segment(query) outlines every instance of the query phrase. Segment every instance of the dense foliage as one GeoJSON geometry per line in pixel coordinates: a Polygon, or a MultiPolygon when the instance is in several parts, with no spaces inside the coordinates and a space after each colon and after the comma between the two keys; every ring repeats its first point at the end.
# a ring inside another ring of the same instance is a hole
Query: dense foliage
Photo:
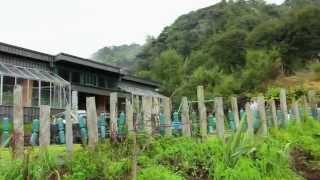
{"type": "Polygon", "coordinates": [[[189,13],[180,17],[170,26],[166,27],[158,37],[149,39],[139,55],[137,74],[144,77],[161,81],[163,94],[181,96],[179,95],[195,96],[195,86],[204,84],[207,94],[217,94],[224,95],[237,94],[265,90],[269,82],[282,74],[291,74],[300,69],[304,68],[309,64],[319,60],[320,44],[320,23],[319,19],[320,9],[320,1],[304,0],[289,0],[281,5],[266,4],[263,0],[239,0],[235,1],[223,1],[212,6],[189,13]]]}
{"type": "MultiPolygon", "coordinates": [[[[301,179],[301,176],[308,177],[305,171],[298,168],[306,168],[320,176],[320,149],[319,140],[320,124],[314,120],[306,118],[302,123],[290,123],[287,128],[279,129],[271,129],[268,137],[255,136],[253,139],[244,132],[239,130],[227,139],[226,143],[223,143],[215,137],[211,137],[205,140],[194,139],[182,137],[163,138],[148,138],[142,135],[138,140],[138,145],[139,149],[137,179],[159,180],[166,179],[171,180],[196,179],[301,179]],[[306,153],[307,156],[297,156],[296,151],[306,153]],[[296,166],[296,161],[302,160],[303,167],[296,166]]],[[[31,148],[27,150],[26,158],[22,161],[11,161],[7,153],[5,156],[2,149],[0,158],[0,179],[113,179],[130,179],[131,175],[132,151],[132,141],[127,141],[120,143],[111,143],[108,141],[99,145],[94,151],[86,148],[77,148],[72,158],[66,156],[62,150],[66,147],[60,147],[59,151],[52,147],[48,151],[37,151],[31,148]]]]}
{"type": "Polygon", "coordinates": [[[132,44],[128,45],[114,46],[109,47],[105,47],[100,49],[91,56],[94,60],[102,62],[113,65],[116,65],[129,70],[129,71],[133,69],[135,64],[135,61],[137,61],[137,54],[141,52],[142,48],[139,44],[132,44]]]}

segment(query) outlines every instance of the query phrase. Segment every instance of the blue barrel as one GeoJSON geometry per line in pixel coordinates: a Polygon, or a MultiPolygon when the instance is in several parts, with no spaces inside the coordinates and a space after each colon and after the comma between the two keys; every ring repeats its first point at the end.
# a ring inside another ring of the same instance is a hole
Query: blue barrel
{"type": "Polygon", "coordinates": [[[172,126],[172,131],[174,135],[178,135],[181,129],[181,121],[179,120],[179,116],[178,112],[175,111],[173,114],[172,126]]]}
{"type": "Polygon", "coordinates": [[[208,119],[208,133],[213,133],[216,128],[216,120],[215,116],[214,116],[211,114],[209,114],[208,119]]]}
{"type": "Polygon", "coordinates": [[[63,120],[62,118],[58,118],[57,122],[59,134],[58,132],[59,139],[59,143],[62,144],[66,143],[65,142],[65,133],[64,129],[65,129],[64,125],[63,120]]]}
{"type": "Polygon", "coordinates": [[[100,115],[98,121],[98,128],[100,131],[100,137],[104,139],[105,137],[106,139],[106,114],[104,113],[100,113],[100,115]]]}
{"type": "Polygon", "coordinates": [[[34,146],[37,145],[39,136],[40,123],[38,119],[34,119],[32,122],[32,132],[30,140],[30,144],[34,146]]]}
{"type": "Polygon", "coordinates": [[[4,119],[3,117],[2,124],[2,143],[1,141],[2,146],[7,146],[9,143],[9,120],[6,116],[4,119]]]}
{"type": "Polygon", "coordinates": [[[232,131],[233,130],[237,129],[235,127],[234,115],[232,111],[230,109],[228,112],[229,127],[232,131]]]}
{"type": "Polygon", "coordinates": [[[125,133],[125,124],[126,120],[125,117],[125,113],[123,112],[121,112],[118,118],[118,123],[117,121],[118,127],[118,134],[120,135],[124,135],[125,133]]]}
{"type": "Polygon", "coordinates": [[[88,138],[88,136],[86,128],[86,118],[84,116],[80,116],[79,119],[80,134],[82,139],[82,142],[85,144],[87,144],[88,138]]]}
{"type": "Polygon", "coordinates": [[[160,127],[160,135],[164,135],[165,133],[165,117],[163,113],[161,112],[160,111],[159,117],[160,125],[159,123],[160,127]]]}

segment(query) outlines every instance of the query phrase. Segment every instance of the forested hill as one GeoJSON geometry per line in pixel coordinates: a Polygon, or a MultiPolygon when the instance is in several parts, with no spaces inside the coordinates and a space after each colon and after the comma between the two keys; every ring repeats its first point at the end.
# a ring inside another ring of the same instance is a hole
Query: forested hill
{"type": "Polygon", "coordinates": [[[120,66],[126,68],[130,70],[134,67],[134,63],[136,60],[136,55],[142,51],[142,47],[138,44],[131,44],[129,45],[113,46],[109,47],[105,47],[100,49],[92,55],[92,59],[109,64],[120,66]]]}
{"type": "Polygon", "coordinates": [[[138,54],[139,58],[137,74],[149,78],[161,81],[163,85],[161,91],[167,95],[181,95],[194,96],[196,85],[205,85],[206,94],[215,95],[246,94],[259,91],[266,90],[267,84],[281,75],[290,75],[302,69],[319,60],[320,46],[320,11],[319,0],[291,0],[279,5],[267,4],[261,0],[237,1],[223,1],[212,6],[189,13],[180,17],[170,26],[166,27],[156,39],[150,39],[143,48],[142,53],[138,54]]]}

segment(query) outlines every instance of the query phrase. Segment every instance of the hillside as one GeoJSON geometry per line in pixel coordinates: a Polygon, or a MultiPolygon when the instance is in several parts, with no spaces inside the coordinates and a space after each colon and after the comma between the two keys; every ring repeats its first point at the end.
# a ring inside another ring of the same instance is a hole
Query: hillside
{"type": "Polygon", "coordinates": [[[254,92],[267,90],[269,83],[273,83],[279,76],[291,76],[319,60],[320,44],[320,23],[318,19],[320,12],[319,1],[299,0],[290,0],[281,5],[271,5],[259,0],[244,1],[240,0],[219,3],[212,6],[189,13],[180,17],[171,25],[165,28],[157,38],[151,39],[144,45],[143,50],[139,55],[138,68],[136,74],[162,82],[162,92],[167,95],[178,96],[184,95],[195,96],[194,89],[198,84],[205,85],[207,95],[220,95],[241,94],[245,95],[254,92]]]}
{"type": "Polygon", "coordinates": [[[100,49],[92,55],[92,59],[97,60],[95,61],[103,62],[109,64],[120,66],[129,70],[130,70],[134,67],[134,63],[136,59],[137,54],[141,52],[142,48],[139,44],[131,44],[129,45],[114,46],[108,47],[104,47],[100,49]]]}

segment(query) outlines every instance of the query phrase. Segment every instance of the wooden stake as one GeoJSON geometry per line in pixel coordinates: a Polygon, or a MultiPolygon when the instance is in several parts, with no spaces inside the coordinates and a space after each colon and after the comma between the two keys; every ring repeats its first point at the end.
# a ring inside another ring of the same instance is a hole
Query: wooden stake
{"type": "Polygon", "coordinates": [[[118,98],[117,93],[111,93],[110,96],[110,129],[111,133],[110,131],[112,137],[115,138],[117,136],[118,128],[117,123],[118,115],[117,110],[118,98]]]}
{"type": "Polygon", "coordinates": [[[181,118],[182,124],[182,135],[189,137],[191,136],[191,130],[189,114],[189,107],[187,97],[183,97],[182,100],[181,118]]]}
{"type": "Polygon", "coordinates": [[[223,140],[224,142],[224,117],[223,102],[223,98],[221,97],[216,97],[215,100],[215,113],[217,121],[216,124],[216,128],[217,128],[216,130],[219,138],[223,140]]]}
{"type": "Polygon", "coordinates": [[[287,125],[288,117],[288,112],[286,98],[286,93],[285,89],[281,89],[280,92],[280,107],[282,112],[283,118],[283,122],[285,127],[287,125]]]}
{"type": "Polygon", "coordinates": [[[66,129],[65,127],[66,131],[66,142],[67,152],[70,157],[72,155],[73,147],[73,131],[72,127],[73,123],[71,117],[71,107],[69,103],[66,108],[65,121],[67,122],[65,123],[66,129]]]}
{"type": "Polygon", "coordinates": [[[270,104],[272,115],[273,126],[276,128],[278,128],[278,122],[277,118],[276,109],[275,101],[273,99],[271,100],[270,100],[269,104],[270,102],[270,104]]]}
{"type": "Polygon", "coordinates": [[[253,119],[253,113],[249,103],[246,103],[245,107],[247,118],[246,117],[247,121],[247,133],[251,136],[255,135],[254,134],[253,119]]]}
{"type": "Polygon", "coordinates": [[[133,107],[131,102],[129,98],[126,98],[126,120],[128,131],[128,135],[130,136],[132,135],[134,131],[133,120],[133,107]]]}
{"type": "Polygon", "coordinates": [[[200,134],[203,138],[207,136],[207,119],[206,108],[204,102],[204,91],[203,86],[198,86],[197,89],[198,105],[199,116],[200,126],[200,134]]]}
{"type": "Polygon", "coordinates": [[[299,124],[301,122],[299,109],[297,101],[294,100],[292,103],[292,107],[294,118],[299,124]]]}
{"type": "Polygon", "coordinates": [[[171,103],[170,98],[166,97],[164,99],[163,97],[164,111],[164,115],[165,119],[164,126],[165,124],[164,130],[165,128],[165,134],[166,136],[170,136],[172,135],[171,122],[171,103]]]}
{"type": "Polygon", "coordinates": [[[231,105],[234,116],[235,123],[236,129],[238,129],[240,124],[239,112],[238,109],[237,98],[235,97],[231,97],[231,105]]]}
{"type": "Polygon", "coordinates": [[[261,123],[261,132],[262,136],[267,136],[268,132],[267,126],[267,122],[265,108],[265,101],[263,96],[259,96],[257,100],[258,102],[258,107],[259,115],[261,123]]]}
{"type": "Polygon", "coordinates": [[[94,149],[96,146],[98,142],[98,132],[97,115],[96,108],[95,97],[87,97],[86,100],[87,118],[88,137],[88,147],[94,149]]]}
{"type": "Polygon", "coordinates": [[[39,144],[41,148],[47,148],[50,144],[50,106],[46,105],[41,105],[40,108],[40,127],[39,140],[39,144]]]}
{"type": "Polygon", "coordinates": [[[16,159],[23,159],[24,155],[24,127],[22,99],[22,88],[20,85],[16,85],[14,89],[13,98],[14,102],[13,107],[13,158],[16,159]]]}
{"type": "Polygon", "coordinates": [[[144,96],[143,95],[142,100],[143,116],[144,128],[147,133],[147,134],[151,135],[152,133],[152,124],[151,120],[152,108],[152,97],[150,96],[144,96]]]}
{"type": "Polygon", "coordinates": [[[315,91],[312,90],[308,92],[308,99],[311,110],[311,115],[312,113],[313,118],[317,118],[316,116],[317,110],[317,106],[316,95],[315,91]]]}

